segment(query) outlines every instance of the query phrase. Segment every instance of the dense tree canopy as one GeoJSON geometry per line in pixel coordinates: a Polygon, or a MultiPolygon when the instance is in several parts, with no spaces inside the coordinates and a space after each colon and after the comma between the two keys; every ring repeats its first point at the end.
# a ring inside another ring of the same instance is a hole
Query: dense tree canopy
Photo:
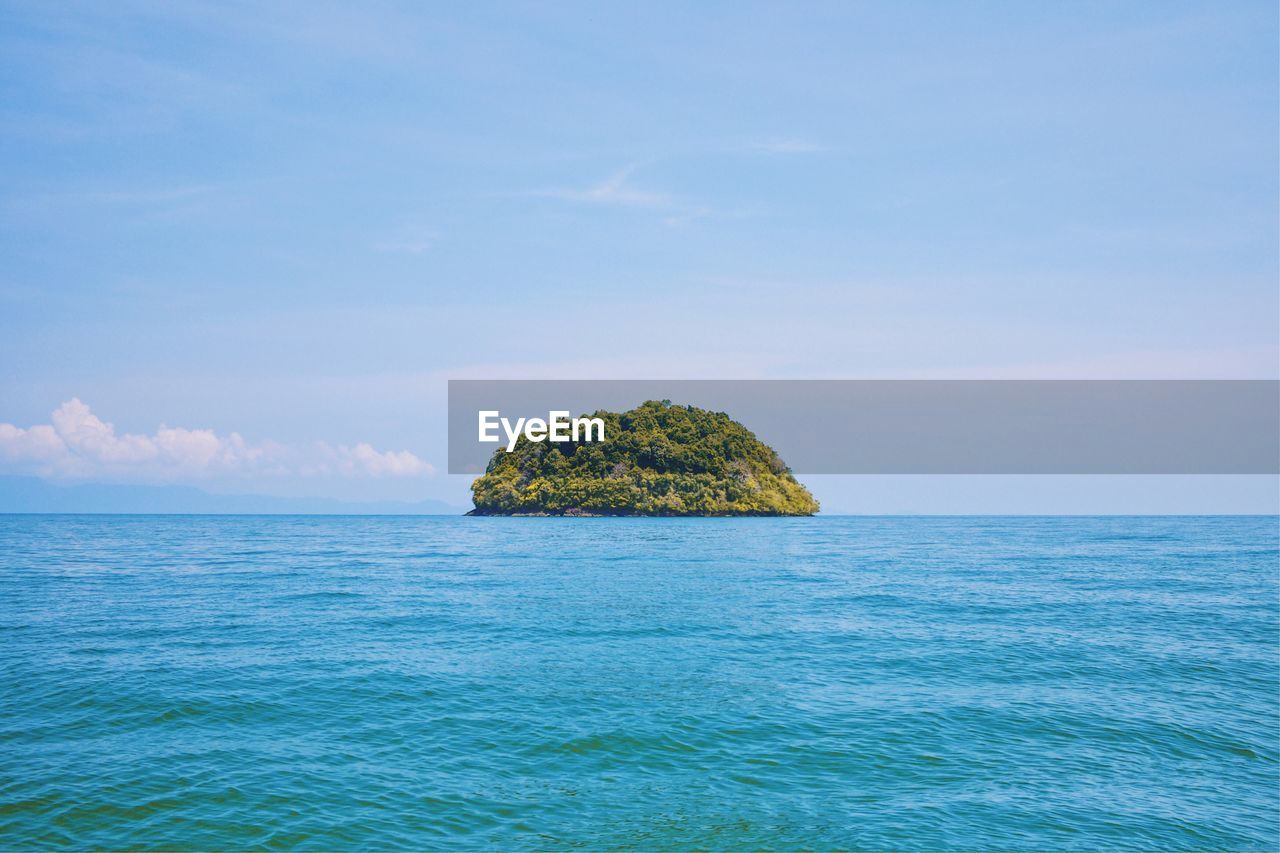
{"type": "Polygon", "coordinates": [[[496,450],[484,474],[473,483],[474,515],[541,514],[656,515],[660,516],[809,515],[818,511],[818,503],[774,451],[726,414],[652,400],[624,413],[598,411],[591,416],[605,419],[604,442],[532,442],[522,436],[513,451],[496,450]]]}

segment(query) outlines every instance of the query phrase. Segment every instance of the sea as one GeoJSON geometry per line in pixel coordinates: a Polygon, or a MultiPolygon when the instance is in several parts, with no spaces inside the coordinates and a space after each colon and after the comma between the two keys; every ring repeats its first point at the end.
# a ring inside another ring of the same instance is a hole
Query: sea
{"type": "Polygon", "coordinates": [[[1275,517],[844,517],[725,519],[0,515],[0,849],[203,850],[758,850],[1276,850],[1280,844],[1280,521],[1275,517]]]}

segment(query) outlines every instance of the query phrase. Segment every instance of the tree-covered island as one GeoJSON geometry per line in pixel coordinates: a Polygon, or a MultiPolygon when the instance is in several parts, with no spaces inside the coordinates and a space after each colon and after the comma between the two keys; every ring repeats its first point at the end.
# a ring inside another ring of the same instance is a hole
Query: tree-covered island
{"type": "Polygon", "coordinates": [[[534,442],[521,437],[511,453],[502,447],[495,451],[485,473],[471,485],[475,506],[470,515],[746,516],[799,516],[816,514],[820,506],[776,453],[727,414],[652,400],[624,413],[599,411],[593,414],[606,422],[603,442],[534,442]]]}

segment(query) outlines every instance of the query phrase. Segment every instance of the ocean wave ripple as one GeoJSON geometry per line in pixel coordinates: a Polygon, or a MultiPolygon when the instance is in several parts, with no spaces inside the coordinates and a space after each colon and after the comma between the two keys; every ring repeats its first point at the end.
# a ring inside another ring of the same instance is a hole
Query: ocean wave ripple
{"type": "Polygon", "coordinates": [[[0,849],[523,849],[1272,850],[1280,847],[1280,529],[1275,518],[1057,518],[571,519],[0,516],[0,849]]]}

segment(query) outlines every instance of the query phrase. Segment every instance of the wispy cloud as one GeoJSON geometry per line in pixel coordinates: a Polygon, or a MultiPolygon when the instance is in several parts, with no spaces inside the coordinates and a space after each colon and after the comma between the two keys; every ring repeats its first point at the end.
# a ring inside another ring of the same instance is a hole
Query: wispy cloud
{"type": "Polygon", "coordinates": [[[105,477],[144,482],[179,482],[231,476],[279,476],[373,478],[430,476],[435,469],[408,451],[378,451],[365,441],[351,446],[317,442],[299,447],[275,442],[249,443],[237,432],[222,436],[212,430],[161,426],[151,435],[117,433],[113,425],[98,418],[85,403],[74,397],[52,413],[51,422],[23,428],[0,422],[0,467],[57,479],[80,479],[105,477]]]}
{"type": "Polygon", "coordinates": [[[407,224],[393,231],[381,239],[374,242],[373,249],[378,252],[385,253],[397,253],[422,254],[435,245],[439,238],[439,233],[429,228],[414,224],[407,224]]]}
{"type": "Polygon", "coordinates": [[[534,195],[593,204],[648,207],[662,207],[673,203],[669,193],[640,189],[630,183],[630,177],[639,164],[631,164],[598,183],[585,189],[557,188],[534,191],[534,195]]]}
{"type": "Polygon", "coordinates": [[[780,139],[759,140],[751,143],[746,147],[753,152],[767,154],[792,155],[812,154],[824,152],[828,150],[826,146],[801,138],[778,138],[780,139]]]}
{"type": "Polygon", "coordinates": [[[719,209],[696,201],[686,196],[639,188],[630,181],[639,164],[631,164],[598,183],[585,189],[556,188],[533,191],[530,195],[560,199],[587,204],[645,208],[660,216],[663,224],[670,227],[681,227],[697,221],[714,217],[738,219],[762,216],[762,210],[751,208],[719,209]]]}
{"type": "Polygon", "coordinates": [[[68,212],[81,212],[90,207],[109,211],[116,215],[132,215],[142,213],[161,213],[208,202],[221,188],[210,184],[191,184],[148,188],[90,188],[57,192],[47,192],[10,196],[0,208],[4,212],[17,215],[62,215],[68,212]]]}

